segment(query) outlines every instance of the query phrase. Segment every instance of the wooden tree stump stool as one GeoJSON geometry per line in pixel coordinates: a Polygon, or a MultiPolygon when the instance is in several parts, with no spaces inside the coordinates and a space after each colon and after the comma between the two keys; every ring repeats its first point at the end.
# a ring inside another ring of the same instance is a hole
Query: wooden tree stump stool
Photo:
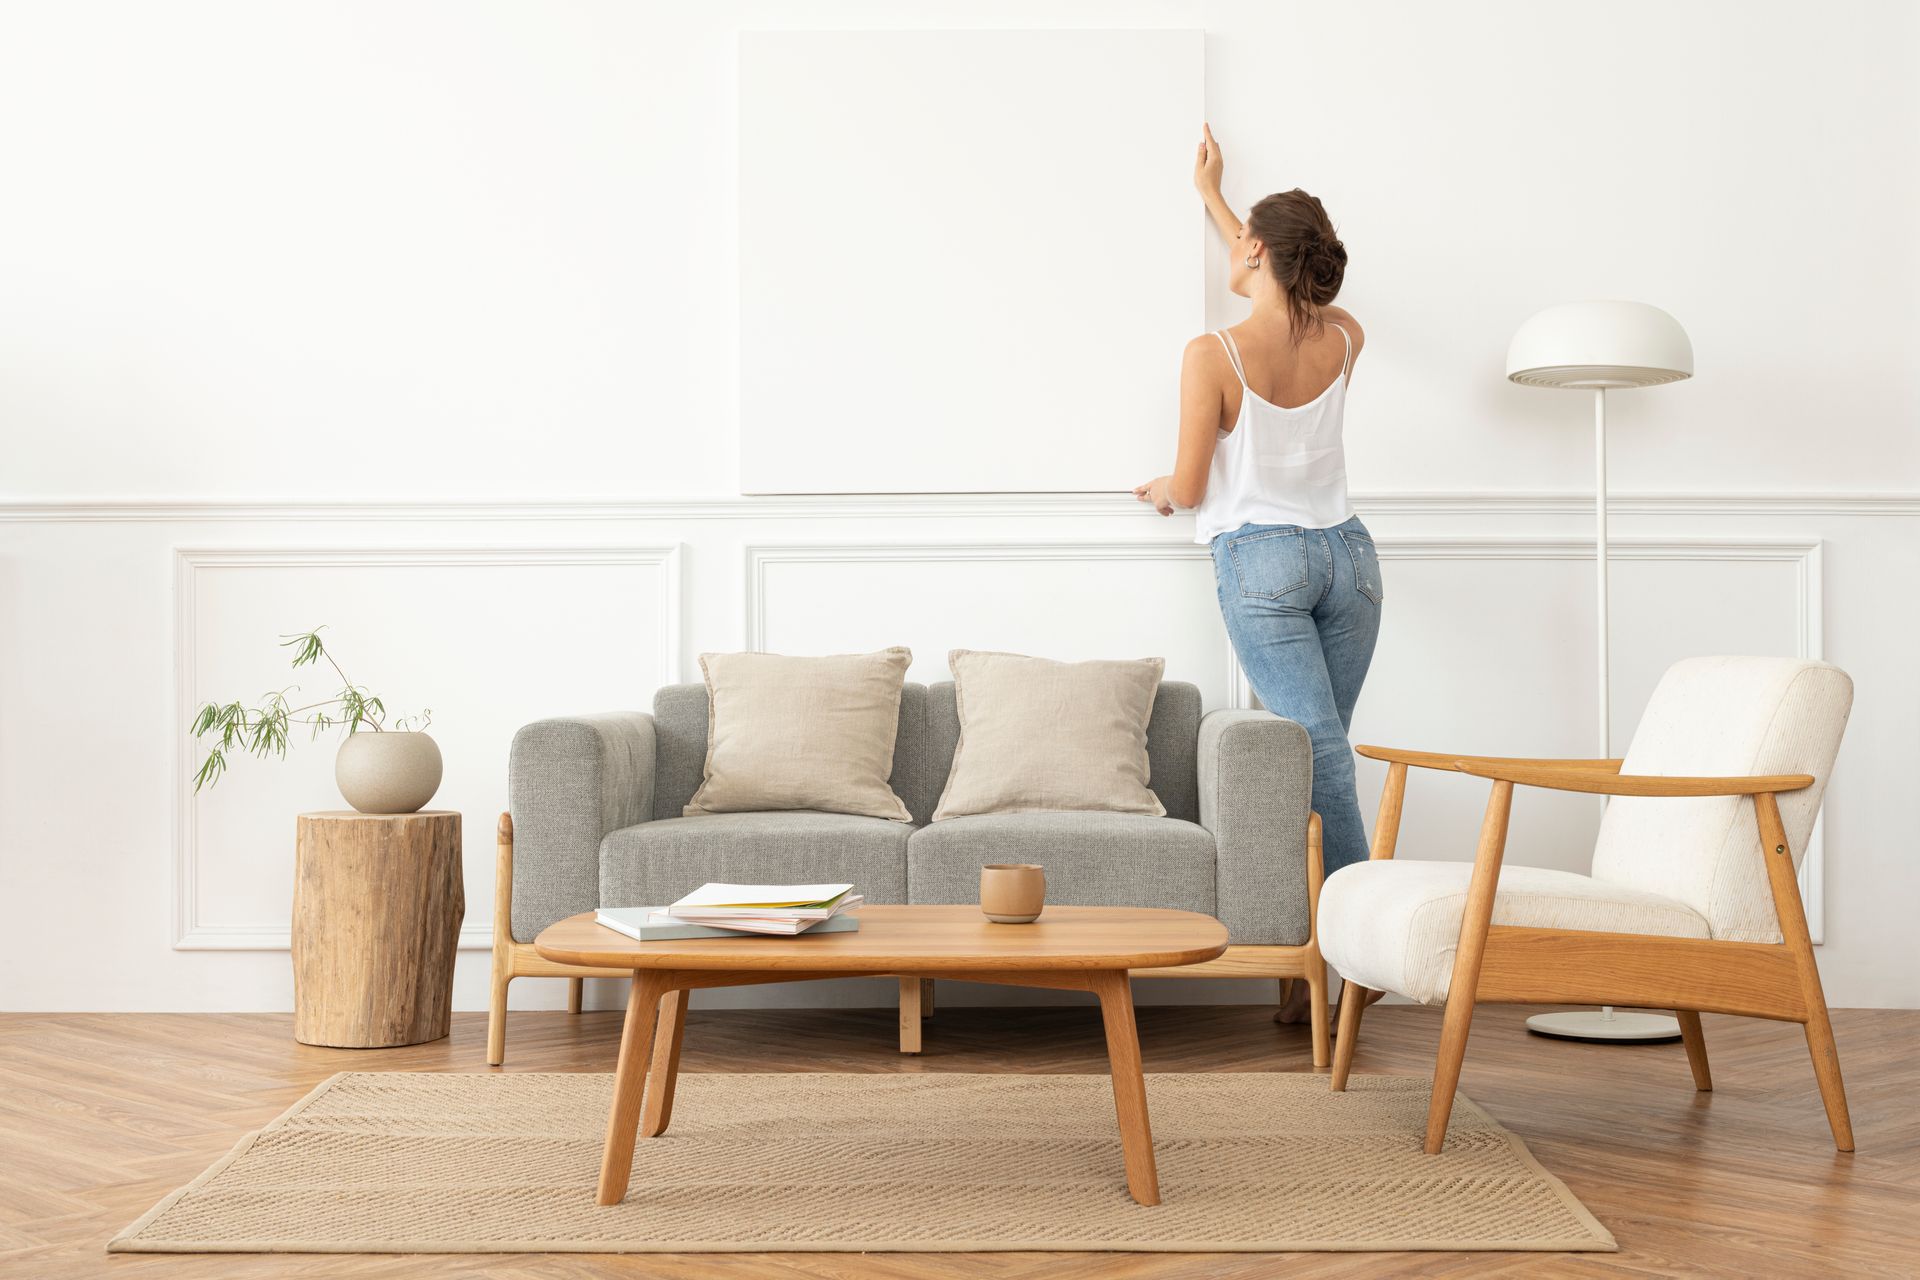
{"type": "Polygon", "coordinates": [[[443,810],[384,816],[340,811],[304,814],[298,817],[296,882],[293,909],[292,950],[295,984],[295,1039],[309,1045],[366,1048],[411,1045],[443,1038],[449,1033],[454,961],[464,910],[460,813],[443,810]]]}

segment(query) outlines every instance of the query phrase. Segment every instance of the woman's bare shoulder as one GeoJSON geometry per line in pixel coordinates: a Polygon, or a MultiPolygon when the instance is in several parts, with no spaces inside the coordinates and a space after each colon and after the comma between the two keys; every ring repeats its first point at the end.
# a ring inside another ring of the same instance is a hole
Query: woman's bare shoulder
{"type": "Polygon", "coordinates": [[[1216,332],[1209,332],[1196,336],[1188,341],[1183,350],[1183,366],[1189,369],[1212,369],[1217,366],[1231,372],[1231,363],[1227,355],[1225,346],[1216,332]]]}
{"type": "Polygon", "coordinates": [[[1339,325],[1351,334],[1356,350],[1364,345],[1365,337],[1364,330],[1352,313],[1341,307],[1329,304],[1321,309],[1322,316],[1326,321],[1339,325]]]}

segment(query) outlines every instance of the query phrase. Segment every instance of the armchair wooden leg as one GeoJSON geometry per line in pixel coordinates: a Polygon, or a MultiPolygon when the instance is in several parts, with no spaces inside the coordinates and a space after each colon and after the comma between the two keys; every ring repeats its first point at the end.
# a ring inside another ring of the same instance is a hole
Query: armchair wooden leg
{"type": "Polygon", "coordinates": [[[577,1015],[582,1012],[584,979],[571,977],[568,981],[568,1013],[577,1015]]]}
{"type": "Polygon", "coordinates": [[[1829,1015],[1813,952],[1790,850],[1774,794],[1760,793],[1754,799],[1763,852],[1778,921],[1785,944],[1794,957],[1807,1013],[1805,1032],[1815,1074],[1837,1149],[1849,1152],[1856,1149],[1829,1015]]]}
{"type": "Polygon", "coordinates": [[[1334,1043],[1331,1083],[1332,1090],[1338,1092],[1345,1091],[1355,1051],[1361,1014],[1367,1002],[1368,989],[1350,980],[1344,980],[1342,998],[1340,1002],[1339,1029],[1334,1043]]]}
{"type": "Polygon", "coordinates": [[[916,976],[903,976],[898,979],[899,985],[899,1051],[904,1054],[919,1054],[922,1048],[922,1012],[923,980],[916,976]]]}
{"type": "Polygon", "coordinates": [[[1451,992],[1447,1002],[1441,1042],[1437,1056],[1433,1088],[1430,1101],[1424,1149],[1427,1154],[1438,1154],[1442,1149],[1463,1063],[1474,1007],[1474,993],[1470,990],[1451,992]]]}
{"type": "Polygon", "coordinates": [[[1427,1154],[1438,1154],[1442,1149],[1465,1054],[1492,916],[1511,807],[1512,782],[1495,781],[1487,804],[1469,887],[1449,989],[1429,1109],[1424,1148],[1427,1154]]]}
{"type": "Polygon", "coordinates": [[[1805,1028],[1808,1045],[1821,1095],[1837,1150],[1850,1153],[1856,1148],[1843,1083],[1837,1057],[1837,1050],[1828,1014],[1823,1001],[1813,1012],[1805,1028]]]}
{"type": "Polygon", "coordinates": [[[934,1014],[935,1004],[935,979],[927,978],[921,980],[921,1007],[920,1012],[922,1021],[930,1020],[934,1014]]]}
{"type": "Polygon", "coordinates": [[[1711,1091],[1712,1084],[1705,1041],[1699,1015],[1696,1011],[1677,1010],[1675,1015],[1680,1027],[1690,1068],[1698,1091],[1711,1091]]]}

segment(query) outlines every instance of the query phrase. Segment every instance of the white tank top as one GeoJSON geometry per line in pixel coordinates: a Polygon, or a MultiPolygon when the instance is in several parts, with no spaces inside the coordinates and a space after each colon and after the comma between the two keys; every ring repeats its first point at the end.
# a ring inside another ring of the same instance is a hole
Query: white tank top
{"type": "Polygon", "coordinates": [[[1204,499],[1195,510],[1197,542],[1204,543],[1247,524],[1332,528],[1355,515],[1349,502],[1342,437],[1344,400],[1352,354],[1351,334],[1336,324],[1347,343],[1341,373],[1325,391],[1308,403],[1291,409],[1272,404],[1250,390],[1237,349],[1226,330],[1216,332],[1243,387],[1242,401],[1234,428],[1217,439],[1204,499]]]}

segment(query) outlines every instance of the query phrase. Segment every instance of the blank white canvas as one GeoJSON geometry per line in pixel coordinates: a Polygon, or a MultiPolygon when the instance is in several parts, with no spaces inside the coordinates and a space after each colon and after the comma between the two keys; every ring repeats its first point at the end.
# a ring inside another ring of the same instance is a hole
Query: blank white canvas
{"type": "Polygon", "coordinates": [[[744,31],[740,48],[740,397],[742,488],[747,493],[1119,490],[1171,469],[1177,426],[1177,388],[1182,346],[1204,326],[1203,213],[1190,182],[1203,105],[1201,32],[1188,30],[744,31]]]}

